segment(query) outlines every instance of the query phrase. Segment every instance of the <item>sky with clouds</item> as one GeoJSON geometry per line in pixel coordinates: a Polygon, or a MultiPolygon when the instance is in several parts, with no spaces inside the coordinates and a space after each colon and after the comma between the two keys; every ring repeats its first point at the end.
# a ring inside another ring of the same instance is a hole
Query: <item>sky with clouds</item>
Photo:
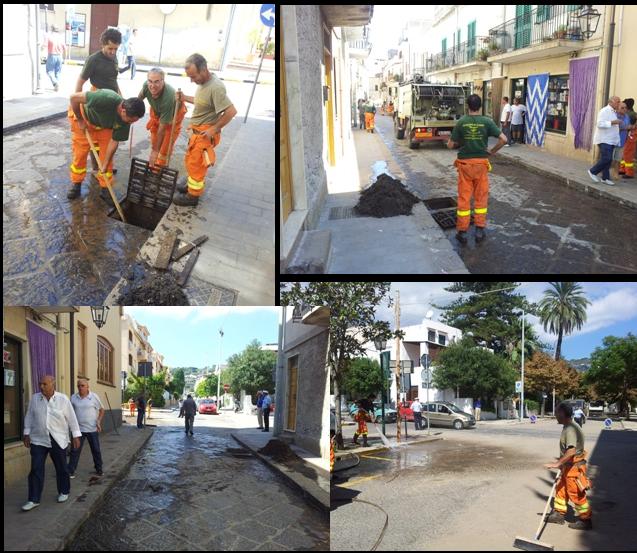
{"type": "MultiPolygon", "coordinates": [[[[637,283],[590,283],[582,282],[581,285],[591,304],[587,310],[587,321],[580,330],[563,339],[563,356],[568,359],[575,359],[589,356],[595,348],[602,345],[603,338],[610,335],[625,336],[629,331],[637,335],[637,283]]],[[[430,304],[447,305],[459,295],[444,291],[451,283],[397,283],[392,283],[391,295],[395,298],[395,290],[400,290],[401,308],[401,325],[406,326],[420,323],[430,309],[433,311],[433,318],[437,320],[442,312],[434,308],[430,304]]],[[[516,291],[520,294],[525,295],[530,302],[537,302],[542,298],[544,290],[549,289],[549,282],[522,283],[516,291]]],[[[533,325],[541,340],[555,348],[557,336],[545,332],[537,317],[528,316],[527,320],[533,325]]],[[[394,326],[394,310],[384,305],[377,310],[377,319],[390,321],[394,326]]]]}
{"type": "Polygon", "coordinates": [[[279,307],[151,307],[124,307],[125,313],[131,315],[139,323],[147,327],[150,333],[149,340],[153,348],[164,356],[164,363],[170,367],[190,366],[199,367],[210,366],[218,363],[221,345],[221,363],[225,364],[228,357],[243,350],[252,340],[257,339],[261,344],[278,342],[279,307]],[[219,328],[223,328],[222,345],[220,341],[219,328]]]}

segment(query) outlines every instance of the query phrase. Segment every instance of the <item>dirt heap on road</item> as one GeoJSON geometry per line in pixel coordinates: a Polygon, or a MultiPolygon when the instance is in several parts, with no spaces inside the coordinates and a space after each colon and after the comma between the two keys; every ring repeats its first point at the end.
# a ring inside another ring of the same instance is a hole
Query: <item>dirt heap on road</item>
{"type": "Polygon", "coordinates": [[[358,203],[355,207],[355,212],[360,215],[376,217],[389,217],[401,215],[410,215],[414,204],[418,203],[420,200],[405,188],[401,181],[395,179],[385,174],[381,174],[374,184],[361,192],[360,198],[358,203]]]}
{"type": "Polygon", "coordinates": [[[161,272],[141,263],[137,263],[124,275],[125,283],[117,303],[121,305],[189,305],[187,297],[173,275],[169,272],[161,272]]]}

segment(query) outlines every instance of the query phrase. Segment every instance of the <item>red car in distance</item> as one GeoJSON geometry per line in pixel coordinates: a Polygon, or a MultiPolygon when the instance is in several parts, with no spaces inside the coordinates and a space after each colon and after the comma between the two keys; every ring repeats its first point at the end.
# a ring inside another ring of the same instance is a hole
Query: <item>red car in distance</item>
{"type": "Polygon", "coordinates": [[[217,409],[216,402],[211,399],[204,399],[200,402],[198,410],[199,414],[217,414],[217,409]]]}

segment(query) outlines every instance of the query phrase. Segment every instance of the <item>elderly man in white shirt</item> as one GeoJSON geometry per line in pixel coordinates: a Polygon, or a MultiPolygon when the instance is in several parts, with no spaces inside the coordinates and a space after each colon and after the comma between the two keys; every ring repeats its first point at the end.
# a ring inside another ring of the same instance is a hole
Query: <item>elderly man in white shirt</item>
{"type": "Polygon", "coordinates": [[[92,455],[96,474],[99,476],[103,475],[103,465],[98,434],[102,429],[101,424],[104,414],[104,409],[99,397],[96,393],[89,391],[89,379],[84,377],[79,377],[77,383],[78,389],[78,393],[72,395],[71,399],[71,403],[76,414],[82,435],[79,448],[72,448],[70,456],[69,467],[70,478],[74,478],[77,467],[85,439],[88,440],[92,455]]]}
{"type": "Polygon", "coordinates": [[[601,155],[600,159],[587,173],[594,182],[600,182],[600,180],[597,174],[602,171],[602,177],[601,182],[607,185],[614,185],[614,182],[610,180],[610,168],[613,157],[613,151],[620,143],[620,131],[619,126],[621,122],[616,113],[619,107],[621,101],[618,96],[614,96],[609,99],[608,105],[601,109],[598,115],[596,128],[593,143],[599,145],[601,155]]]}
{"type": "Polygon", "coordinates": [[[25,419],[23,440],[25,447],[30,448],[32,464],[28,480],[29,495],[27,504],[23,505],[22,510],[29,511],[38,506],[40,502],[44,484],[46,458],[50,454],[55,467],[58,493],[58,503],[67,501],[70,491],[70,481],[66,459],[66,449],[69,444],[69,432],[73,433],[73,447],[79,447],[81,433],[75,413],[67,396],[55,391],[55,381],[53,376],[45,375],[40,378],[39,385],[41,392],[33,395],[29,405],[25,419]]]}

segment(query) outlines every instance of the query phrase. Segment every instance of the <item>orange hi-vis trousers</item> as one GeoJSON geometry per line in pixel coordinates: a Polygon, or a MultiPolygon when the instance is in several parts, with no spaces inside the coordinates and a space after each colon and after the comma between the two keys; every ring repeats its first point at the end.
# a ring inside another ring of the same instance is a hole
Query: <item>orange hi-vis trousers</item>
{"type": "MultiPolygon", "coordinates": [[[[166,166],[167,164],[168,153],[171,146],[170,144],[170,140],[172,125],[172,121],[167,126],[160,148],[156,163],[156,166],[166,166]]],[[[151,147],[155,142],[157,133],[160,126],[160,119],[155,113],[151,106],[150,113],[150,118],[145,128],[150,131],[151,137],[151,147]]],[[[174,148],[174,144],[179,136],[183,120],[186,113],[187,109],[183,104],[178,114],[173,135],[172,147],[174,148]]]]}
{"type": "Polygon", "coordinates": [[[206,135],[202,134],[213,125],[192,125],[188,128],[194,132],[190,138],[185,157],[185,164],[188,175],[187,183],[188,187],[188,193],[192,196],[202,196],[205,185],[205,178],[208,167],[203,152],[206,150],[212,167],[216,160],[214,149],[220,142],[220,133],[216,133],[212,142],[206,135]]]}
{"type": "Polygon", "coordinates": [[[634,177],[635,171],[635,158],[637,143],[637,130],[633,130],[628,133],[627,139],[624,146],[623,157],[622,161],[620,162],[619,173],[624,174],[628,177],[634,177]]]}
{"type": "MultiPolygon", "coordinates": [[[[80,185],[86,174],[87,157],[90,153],[90,146],[84,132],[79,126],[75,115],[71,107],[69,107],[67,113],[71,125],[72,141],[72,162],[70,166],[70,179],[73,184],[80,185]]],[[[112,137],[112,129],[105,129],[91,124],[87,122],[87,128],[92,141],[98,151],[101,163],[103,164],[105,160],[107,147],[112,137]]],[[[113,166],[112,159],[104,174],[98,174],[97,178],[101,188],[107,188],[107,182],[112,179],[112,170],[113,166]]],[[[83,105],[79,105],[85,121],[86,121],[83,105]]]]}
{"type": "Polygon", "coordinates": [[[374,129],[374,120],[375,114],[373,113],[366,112],[365,115],[365,126],[366,130],[369,130],[374,129]]]}
{"type": "Polygon", "coordinates": [[[474,158],[470,159],[457,159],[454,164],[458,171],[458,197],[456,231],[467,231],[470,224],[471,208],[470,203],[472,195],[474,199],[474,222],[476,227],[486,227],[486,219],[489,187],[488,174],[490,167],[489,161],[484,158],[474,158]]]}
{"type": "Polygon", "coordinates": [[[586,475],[586,466],[585,455],[580,456],[576,456],[573,463],[562,467],[561,476],[556,488],[556,494],[554,500],[554,505],[555,511],[562,515],[566,514],[569,499],[573,504],[576,512],[581,520],[587,520],[591,518],[592,512],[586,496],[586,490],[590,488],[590,483],[586,475]]]}

